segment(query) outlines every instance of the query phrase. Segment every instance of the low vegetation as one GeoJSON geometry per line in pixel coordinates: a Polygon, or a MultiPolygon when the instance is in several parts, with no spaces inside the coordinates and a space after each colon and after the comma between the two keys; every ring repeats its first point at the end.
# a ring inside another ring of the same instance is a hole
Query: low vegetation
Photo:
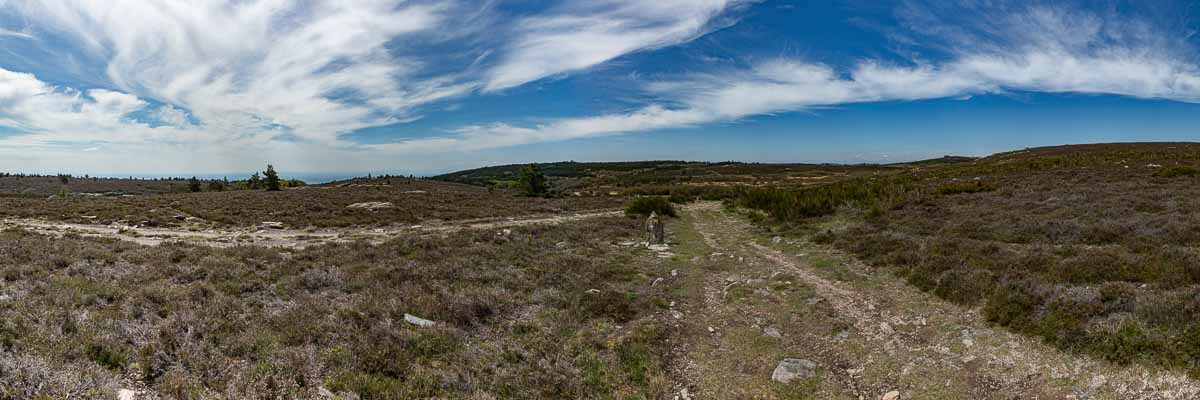
{"type": "Polygon", "coordinates": [[[1065,350],[1089,354],[1119,363],[1141,362],[1169,366],[1200,376],[1200,286],[1200,201],[1200,188],[1189,179],[1162,179],[1188,175],[1189,167],[1156,167],[1162,165],[1195,163],[1200,144],[1165,143],[1073,146],[1025,150],[1000,154],[969,163],[895,175],[882,179],[859,179],[798,191],[747,191],[735,200],[738,205],[767,212],[775,221],[796,224],[820,241],[845,249],[874,265],[888,267],[915,286],[960,304],[981,305],[985,316],[994,323],[1042,339],[1065,350]]]}
{"type": "Polygon", "coordinates": [[[68,237],[57,239],[13,230],[0,235],[0,398],[116,398],[115,390],[127,379],[139,382],[164,398],[317,398],[321,388],[366,399],[448,398],[584,398],[603,393],[618,398],[666,398],[669,387],[663,372],[670,328],[647,317],[664,294],[646,282],[660,273],[628,249],[610,243],[639,234],[639,222],[623,218],[604,218],[570,226],[517,228],[509,232],[467,231],[448,237],[409,237],[377,245],[362,243],[330,245],[292,251],[250,247],[223,249],[174,245],[152,248],[116,241],[68,237]],[[408,314],[436,322],[428,328],[405,322],[408,314]]]}
{"type": "Polygon", "coordinates": [[[318,227],[380,226],[467,219],[512,217],[529,215],[617,208],[623,206],[624,198],[605,196],[546,198],[523,198],[511,192],[489,193],[486,189],[464,185],[405,178],[390,178],[377,184],[353,184],[343,187],[310,187],[269,192],[243,190],[235,191],[184,193],[123,197],[94,197],[86,196],[48,199],[39,197],[0,197],[0,217],[37,218],[58,221],[101,224],[122,223],[156,227],[182,226],[233,227],[252,226],[264,221],[281,222],[295,228],[318,227]],[[348,208],[352,203],[381,202],[392,203],[393,207],[372,210],[348,208]],[[187,217],[200,218],[189,222],[187,217]]]}

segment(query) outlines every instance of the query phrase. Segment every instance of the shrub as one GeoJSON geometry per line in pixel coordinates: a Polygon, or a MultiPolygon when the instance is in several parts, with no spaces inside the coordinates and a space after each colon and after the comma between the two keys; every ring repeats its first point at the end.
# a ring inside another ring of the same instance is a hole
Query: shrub
{"type": "Polygon", "coordinates": [[[944,185],[938,188],[938,193],[944,195],[986,192],[993,191],[999,189],[999,185],[991,182],[975,181],[974,182],[964,183],[960,183],[944,185]]]}
{"type": "Polygon", "coordinates": [[[636,215],[647,216],[653,212],[661,216],[665,216],[676,217],[677,213],[674,207],[667,197],[659,196],[643,196],[634,198],[627,206],[625,211],[626,215],[632,216],[636,215]]]}
{"type": "Polygon", "coordinates": [[[202,186],[200,181],[194,176],[188,180],[188,187],[190,192],[198,192],[202,191],[202,186]]]}
{"type": "Polygon", "coordinates": [[[520,182],[520,186],[524,194],[528,196],[542,196],[548,193],[548,188],[546,182],[546,177],[537,164],[530,164],[521,171],[520,182]]]}
{"type": "Polygon", "coordinates": [[[1156,169],[1153,173],[1153,176],[1171,178],[1185,176],[1193,176],[1200,175],[1200,170],[1190,166],[1176,165],[1156,169]]]}

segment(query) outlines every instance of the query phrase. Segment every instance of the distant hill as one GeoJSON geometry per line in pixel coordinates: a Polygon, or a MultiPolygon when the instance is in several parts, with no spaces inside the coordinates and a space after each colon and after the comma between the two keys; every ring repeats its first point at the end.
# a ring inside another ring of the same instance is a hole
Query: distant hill
{"type": "MultiPolygon", "coordinates": [[[[941,158],[896,164],[828,164],[782,163],[707,162],[667,160],[617,162],[579,162],[569,161],[538,164],[544,173],[559,186],[593,186],[626,187],[644,185],[658,185],[688,183],[693,184],[721,184],[744,183],[751,184],[763,181],[780,181],[788,179],[813,179],[829,175],[841,175],[853,173],[886,172],[916,166],[928,166],[961,163],[975,161],[974,157],[946,156],[941,158]]],[[[517,180],[526,164],[512,164],[472,169],[431,177],[436,180],[482,186],[496,185],[517,180]]]]}

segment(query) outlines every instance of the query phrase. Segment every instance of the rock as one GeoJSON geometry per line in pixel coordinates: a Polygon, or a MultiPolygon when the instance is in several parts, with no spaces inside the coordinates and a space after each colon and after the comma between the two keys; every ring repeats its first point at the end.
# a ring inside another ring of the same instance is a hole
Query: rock
{"type": "Polygon", "coordinates": [[[568,242],[564,241],[562,241],[555,244],[555,247],[560,249],[565,248],[568,246],[568,242]]]}
{"type": "Polygon", "coordinates": [[[674,277],[678,275],[678,273],[677,269],[672,269],[670,273],[672,277],[674,277]]]}
{"type": "Polygon", "coordinates": [[[267,229],[284,229],[284,224],[281,222],[261,222],[259,225],[260,228],[267,229]]]}
{"type": "Polygon", "coordinates": [[[778,338],[782,338],[782,336],[781,332],[777,329],[773,327],[768,327],[763,330],[764,335],[770,337],[780,339],[778,338]]]}
{"type": "Polygon", "coordinates": [[[687,388],[684,388],[680,390],[679,395],[680,400],[691,400],[691,397],[689,392],[687,388]]]}
{"type": "Polygon", "coordinates": [[[332,399],[337,397],[335,394],[328,389],[323,386],[322,386],[318,388],[318,395],[323,398],[327,398],[332,399]]]}
{"type": "Polygon", "coordinates": [[[673,318],[677,320],[681,320],[683,318],[684,314],[680,311],[672,310],[670,313],[673,318]]]}
{"type": "Polygon", "coordinates": [[[777,244],[781,243],[783,240],[783,238],[779,236],[775,236],[771,239],[772,243],[777,244]]]}
{"type": "Polygon", "coordinates": [[[714,333],[717,331],[712,327],[710,326],[707,328],[710,333],[714,333]]]}
{"type": "Polygon", "coordinates": [[[899,399],[900,395],[899,391],[897,391],[893,390],[893,391],[888,392],[880,397],[880,400],[895,400],[899,399]]]}
{"type": "Polygon", "coordinates": [[[118,400],[135,400],[137,397],[137,392],[130,389],[126,389],[122,388],[117,391],[118,400]]]}
{"type": "Polygon", "coordinates": [[[192,216],[188,216],[190,217],[185,218],[185,222],[200,222],[205,221],[201,218],[196,217],[192,216]]]}
{"type": "Polygon", "coordinates": [[[627,246],[634,246],[638,244],[635,242],[630,241],[626,241],[624,242],[617,243],[619,244],[617,245],[629,247],[627,246]]]}
{"type": "Polygon", "coordinates": [[[780,383],[787,384],[796,379],[805,379],[813,377],[817,374],[815,372],[817,365],[813,361],[802,359],[783,359],[777,366],[772,374],[772,380],[780,383]]]}
{"type": "Polygon", "coordinates": [[[501,236],[506,236],[511,235],[512,231],[511,229],[504,229],[497,233],[501,236]]]}
{"type": "Polygon", "coordinates": [[[421,327],[431,327],[437,324],[433,321],[428,320],[405,313],[404,316],[404,320],[409,323],[421,327]]]}
{"type": "Polygon", "coordinates": [[[669,246],[665,244],[649,244],[651,245],[647,245],[647,248],[654,251],[662,252],[667,251],[669,250],[669,246]]]}
{"type": "Polygon", "coordinates": [[[383,209],[395,208],[394,204],[390,202],[365,202],[361,203],[355,203],[346,207],[352,209],[363,209],[367,210],[372,211],[383,209]]]}
{"type": "Polygon", "coordinates": [[[594,289],[589,289],[585,291],[585,293],[592,294],[599,294],[600,292],[600,290],[596,289],[592,288],[594,289]]]}
{"type": "Polygon", "coordinates": [[[882,333],[889,336],[895,334],[895,330],[886,322],[881,322],[880,325],[880,329],[882,333]]]}
{"type": "Polygon", "coordinates": [[[186,219],[188,217],[185,215],[179,214],[181,215],[174,215],[174,219],[182,221],[186,219]]]}

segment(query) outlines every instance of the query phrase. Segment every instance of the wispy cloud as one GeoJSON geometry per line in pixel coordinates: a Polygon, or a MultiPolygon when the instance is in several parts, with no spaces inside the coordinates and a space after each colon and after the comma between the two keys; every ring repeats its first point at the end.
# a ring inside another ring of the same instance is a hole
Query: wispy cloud
{"type": "Polygon", "coordinates": [[[515,39],[505,47],[500,63],[488,73],[486,89],[491,91],[509,88],[554,75],[589,68],[632,52],[654,49],[686,42],[722,26],[719,16],[732,8],[754,2],[750,0],[597,0],[595,1],[570,3],[555,9],[548,14],[525,18],[517,24],[515,39]]]}
{"type": "Polygon", "coordinates": [[[939,63],[913,59],[899,64],[867,59],[845,72],[818,62],[784,58],[759,62],[751,69],[699,74],[684,79],[654,82],[643,89],[659,98],[659,102],[631,112],[559,120],[534,126],[523,127],[505,123],[464,127],[448,137],[424,139],[379,146],[394,151],[409,149],[435,150],[466,149],[471,150],[657,130],[732,121],[751,116],[798,111],[810,108],[854,103],[968,97],[972,95],[1016,91],[1059,93],[1113,94],[1141,98],[1200,103],[1200,69],[1186,46],[1162,38],[1172,36],[1141,20],[1113,20],[1094,14],[1056,8],[1034,7],[1012,14],[990,15],[992,23],[984,32],[972,32],[945,27],[934,28],[931,21],[922,21],[924,31],[936,33],[951,55],[939,63]]]}
{"type": "Polygon", "coordinates": [[[686,42],[721,25],[714,20],[745,0],[607,0],[592,2],[566,2],[535,13],[501,21],[493,4],[485,1],[319,0],[301,2],[286,0],[176,2],[163,0],[97,2],[88,0],[2,0],[0,15],[16,16],[37,31],[0,30],[0,35],[24,39],[44,35],[53,38],[55,53],[101,67],[108,89],[79,90],[45,83],[33,75],[0,70],[0,125],[23,133],[2,139],[7,148],[72,150],[86,148],[168,148],[187,141],[193,149],[206,146],[234,153],[246,149],[277,148],[283,139],[313,148],[352,152],[362,148],[342,138],[358,129],[418,120],[423,106],[490,90],[509,88],[546,77],[583,70],[629,53],[686,42]],[[479,58],[460,68],[437,65],[444,57],[408,51],[412,43],[439,43],[455,40],[462,46],[495,46],[494,50],[478,48],[479,58]],[[488,29],[456,26],[465,21],[477,22],[488,29]],[[488,40],[473,40],[474,35],[488,35],[488,40]]]}

